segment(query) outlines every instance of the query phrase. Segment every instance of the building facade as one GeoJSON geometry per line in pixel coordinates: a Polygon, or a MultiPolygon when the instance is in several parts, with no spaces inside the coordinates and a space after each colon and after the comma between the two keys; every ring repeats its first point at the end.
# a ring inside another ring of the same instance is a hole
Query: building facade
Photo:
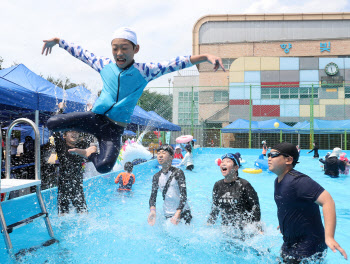
{"type": "MultiPolygon", "coordinates": [[[[222,58],[225,65],[226,71],[212,72],[212,66],[208,63],[198,65],[199,74],[198,85],[198,123],[205,123],[209,127],[214,125],[223,127],[239,118],[249,118],[250,112],[249,99],[252,99],[252,120],[259,120],[270,119],[275,117],[287,123],[293,123],[309,119],[312,111],[315,118],[332,120],[341,119],[350,119],[350,89],[347,84],[350,80],[350,13],[315,13],[311,14],[272,14],[250,15],[210,15],[200,18],[194,26],[193,31],[193,55],[209,53],[214,54],[222,58]],[[313,105],[312,110],[309,103],[313,105]]],[[[234,140],[232,134],[224,136],[223,145],[228,147],[230,141],[234,140]]]]}

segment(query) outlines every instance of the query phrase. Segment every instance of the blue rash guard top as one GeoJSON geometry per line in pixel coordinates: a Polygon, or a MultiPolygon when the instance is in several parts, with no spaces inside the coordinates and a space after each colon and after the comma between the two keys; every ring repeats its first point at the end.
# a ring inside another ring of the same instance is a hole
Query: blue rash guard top
{"type": "Polygon", "coordinates": [[[100,73],[103,83],[103,88],[100,96],[96,101],[92,110],[93,113],[105,115],[111,119],[118,122],[126,123],[130,123],[130,118],[133,113],[134,108],[144,89],[149,82],[165,74],[169,73],[189,67],[193,65],[190,60],[190,56],[179,56],[169,61],[157,63],[134,63],[125,69],[121,69],[110,59],[105,57],[97,56],[79,46],[72,43],[68,43],[61,38],[58,45],[63,48],[73,56],[84,62],[100,73]]]}
{"type": "Polygon", "coordinates": [[[281,182],[278,183],[278,177],[275,181],[275,185],[274,198],[278,209],[277,213],[281,232],[283,235],[284,244],[282,247],[282,251],[293,251],[292,256],[298,252],[299,256],[307,257],[312,255],[325,249],[325,236],[324,229],[321,218],[319,206],[315,202],[324,190],[323,187],[306,175],[293,169],[285,175],[281,182]]]}

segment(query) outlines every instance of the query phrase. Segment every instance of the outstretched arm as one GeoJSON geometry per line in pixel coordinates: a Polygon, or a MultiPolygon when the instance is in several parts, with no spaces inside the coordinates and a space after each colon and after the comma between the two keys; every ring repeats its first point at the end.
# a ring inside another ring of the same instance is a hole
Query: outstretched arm
{"type": "Polygon", "coordinates": [[[107,65],[112,62],[111,59],[101,56],[97,56],[94,54],[85,49],[84,49],[80,46],[73,43],[69,43],[62,39],[56,37],[46,40],[44,40],[44,45],[42,49],[42,53],[46,55],[51,54],[52,48],[58,43],[60,47],[64,49],[73,56],[78,59],[82,61],[94,69],[99,72],[107,65]]]}
{"type": "Polygon", "coordinates": [[[217,71],[220,67],[225,71],[221,58],[210,54],[202,54],[200,55],[192,55],[190,59],[191,63],[195,65],[198,64],[205,62],[208,62],[214,65],[214,71],[217,71]]]}
{"type": "Polygon", "coordinates": [[[341,248],[339,244],[335,241],[334,236],[336,224],[336,219],[335,204],[333,199],[329,193],[325,190],[321,193],[321,194],[316,201],[317,204],[323,207],[323,211],[325,230],[325,241],[328,247],[334,252],[337,250],[343,255],[345,259],[347,259],[347,255],[344,249],[341,248]]]}

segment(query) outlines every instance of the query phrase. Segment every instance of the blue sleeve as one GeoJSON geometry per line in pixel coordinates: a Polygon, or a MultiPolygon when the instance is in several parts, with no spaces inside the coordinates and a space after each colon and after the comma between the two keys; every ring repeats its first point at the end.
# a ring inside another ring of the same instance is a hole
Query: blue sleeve
{"type": "Polygon", "coordinates": [[[311,201],[311,202],[315,202],[323,191],[324,191],[324,188],[316,182],[309,177],[308,176],[304,176],[302,177],[298,177],[295,179],[296,189],[296,193],[298,198],[311,201]]]}
{"type": "Polygon", "coordinates": [[[135,68],[137,68],[146,81],[149,82],[158,78],[166,74],[193,66],[193,65],[190,60],[191,56],[178,56],[178,57],[171,59],[171,60],[158,63],[136,63],[134,64],[135,68]]]}
{"type": "Polygon", "coordinates": [[[80,46],[73,43],[69,43],[62,39],[60,39],[59,44],[60,47],[64,49],[73,56],[87,64],[94,69],[99,72],[103,69],[105,65],[107,65],[112,62],[112,60],[108,58],[100,56],[97,56],[87,50],[84,49],[80,46]]]}

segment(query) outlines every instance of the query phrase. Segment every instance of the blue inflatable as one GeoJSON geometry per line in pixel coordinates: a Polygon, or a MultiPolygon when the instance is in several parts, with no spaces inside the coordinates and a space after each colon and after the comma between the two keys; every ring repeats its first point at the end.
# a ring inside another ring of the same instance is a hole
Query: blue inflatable
{"type": "Polygon", "coordinates": [[[268,160],[266,159],[264,159],[264,155],[262,153],[257,160],[256,160],[254,164],[255,166],[255,167],[259,168],[263,170],[268,170],[268,160]]]}

